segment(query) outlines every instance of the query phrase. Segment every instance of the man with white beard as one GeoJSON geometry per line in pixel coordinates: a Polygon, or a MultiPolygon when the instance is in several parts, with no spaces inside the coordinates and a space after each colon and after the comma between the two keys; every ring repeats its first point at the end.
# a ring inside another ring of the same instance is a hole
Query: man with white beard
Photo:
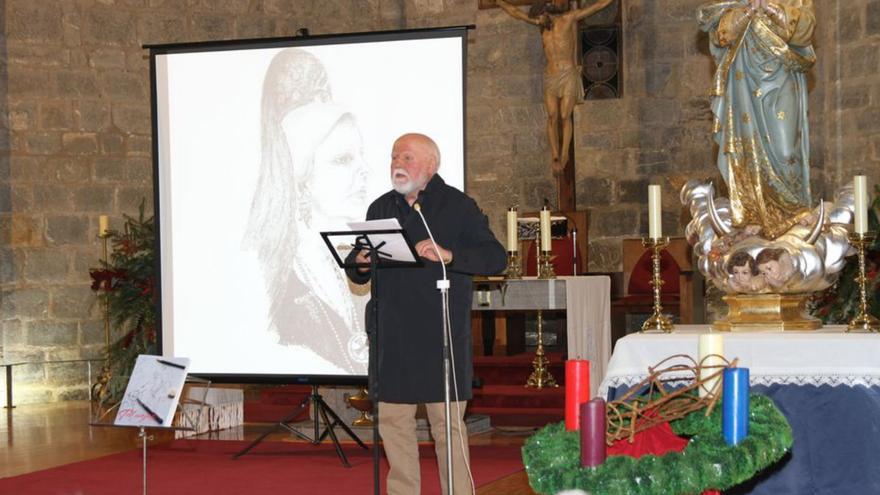
{"type": "MultiPolygon", "coordinates": [[[[506,253],[489,228],[488,220],[471,197],[445,183],[437,173],[440,165],[440,152],[435,142],[423,134],[404,134],[393,145],[390,170],[393,189],[379,197],[368,208],[366,219],[397,218],[425,265],[381,270],[378,309],[372,300],[367,307],[367,332],[375,332],[374,310],[379,312],[378,363],[379,428],[390,467],[387,482],[387,494],[414,495],[421,491],[415,413],[418,404],[425,404],[435,444],[443,493],[449,493],[446,488],[446,462],[443,360],[443,313],[437,281],[443,278],[441,263],[445,264],[449,281],[449,312],[455,385],[452,392],[453,494],[471,494],[471,482],[467,465],[467,433],[463,418],[467,402],[472,396],[472,351],[470,314],[472,302],[472,275],[500,273],[506,266],[506,253]],[[438,244],[436,252],[415,207],[417,202],[438,244]]],[[[346,270],[352,282],[363,284],[371,279],[369,267],[346,270]]],[[[350,255],[359,263],[370,263],[365,250],[350,255]]]]}

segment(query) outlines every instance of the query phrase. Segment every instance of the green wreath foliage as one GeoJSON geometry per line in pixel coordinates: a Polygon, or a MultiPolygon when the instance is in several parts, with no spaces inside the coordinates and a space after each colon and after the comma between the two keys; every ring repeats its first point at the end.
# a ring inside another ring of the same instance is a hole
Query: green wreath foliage
{"type": "Polygon", "coordinates": [[[603,465],[596,468],[583,468],[580,464],[580,444],[579,433],[566,431],[562,422],[548,425],[529,438],[523,447],[523,459],[531,486],[537,493],[552,494],[569,489],[581,489],[593,495],[653,495],[698,494],[710,489],[728,489],[750,479],[782,458],[792,447],[792,431],[785,417],[768,397],[752,394],[750,398],[748,437],[737,446],[728,446],[724,440],[721,427],[721,407],[716,407],[710,416],[706,417],[704,411],[697,411],[670,424],[676,434],[691,439],[683,452],[668,453],[662,456],[646,455],[637,459],[627,456],[610,456],[603,465]]]}

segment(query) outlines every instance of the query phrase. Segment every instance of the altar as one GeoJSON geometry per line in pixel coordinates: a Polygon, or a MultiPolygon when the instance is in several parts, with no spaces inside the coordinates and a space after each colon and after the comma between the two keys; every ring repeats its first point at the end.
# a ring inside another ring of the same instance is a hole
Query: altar
{"type": "MultiPolygon", "coordinates": [[[[766,395],[773,400],[786,416],[792,427],[794,442],[792,452],[771,472],[759,476],[746,487],[740,487],[728,493],[777,494],[835,494],[880,493],[880,465],[876,461],[880,451],[880,335],[847,333],[844,326],[830,326],[814,332],[724,333],[724,354],[727,359],[738,359],[738,366],[749,368],[752,392],[766,395]]],[[[611,401],[647,376],[647,368],[672,355],[685,354],[698,358],[698,334],[708,332],[707,325],[679,325],[672,334],[632,334],[618,341],[599,391],[611,401]]]]}
{"type": "Polygon", "coordinates": [[[548,310],[565,310],[566,316],[567,358],[572,359],[588,359],[591,363],[591,391],[594,395],[605,374],[605,366],[611,354],[610,301],[610,278],[606,276],[564,276],[546,280],[529,277],[518,279],[493,278],[475,281],[478,286],[483,286],[485,290],[475,290],[472,311],[524,311],[533,312],[548,310]]]}

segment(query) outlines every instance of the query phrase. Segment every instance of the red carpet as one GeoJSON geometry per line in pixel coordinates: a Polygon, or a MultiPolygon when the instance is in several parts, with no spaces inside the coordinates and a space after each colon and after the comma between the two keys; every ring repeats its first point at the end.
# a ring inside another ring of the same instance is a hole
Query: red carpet
{"type": "MultiPolygon", "coordinates": [[[[343,494],[368,495],[373,493],[372,464],[371,452],[350,444],[344,444],[344,449],[353,468],[343,467],[330,443],[317,446],[300,443],[264,442],[248,454],[236,460],[231,460],[230,456],[244,447],[248,442],[228,441],[191,441],[179,440],[167,445],[148,448],[148,491],[151,495],[192,494],[343,494]]],[[[0,479],[0,494],[90,495],[111,495],[141,493],[141,453],[140,449],[10,478],[0,479]]],[[[519,446],[473,446],[471,450],[473,474],[478,487],[523,469],[519,446]]],[[[439,480],[433,446],[420,446],[422,482],[422,493],[426,495],[440,495],[439,480]]],[[[387,464],[383,457],[381,470],[383,491],[387,464]]]]}

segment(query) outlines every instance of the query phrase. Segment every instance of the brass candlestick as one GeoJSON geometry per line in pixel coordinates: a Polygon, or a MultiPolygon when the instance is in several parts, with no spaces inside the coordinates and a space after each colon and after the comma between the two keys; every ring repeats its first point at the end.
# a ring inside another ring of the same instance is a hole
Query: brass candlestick
{"type": "Polygon", "coordinates": [[[859,312],[853,320],[848,325],[847,332],[880,332],[880,320],[867,312],[867,302],[866,285],[867,279],[865,273],[865,249],[873,242],[876,237],[875,233],[849,233],[849,239],[853,246],[858,250],[859,270],[855,280],[859,285],[860,301],[859,308],[859,312]]]}
{"type": "Polygon", "coordinates": [[[526,387],[530,388],[559,387],[555,379],[549,371],[548,367],[549,361],[544,353],[543,342],[543,323],[542,310],[537,310],[537,347],[533,364],[533,371],[527,380],[526,387]]]}
{"type": "Polygon", "coordinates": [[[643,238],[642,242],[644,247],[650,247],[653,251],[652,257],[653,263],[653,274],[651,282],[654,298],[653,313],[642,326],[641,332],[648,332],[653,333],[657,332],[672,333],[674,326],[670,319],[662,313],[661,294],[661,289],[664,282],[661,277],[660,253],[669,244],[669,237],[664,238],[643,238]]]}
{"type": "Polygon", "coordinates": [[[520,257],[518,251],[508,251],[508,256],[506,272],[505,273],[505,277],[509,279],[522,279],[522,266],[520,257]]]}
{"type": "Polygon", "coordinates": [[[551,261],[552,260],[551,251],[542,251],[539,257],[538,268],[538,279],[555,279],[556,277],[555,271],[551,261]]]}
{"type": "Polygon", "coordinates": [[[368,395],[366,387],[361,387],[356,395],[347,395],[346,400],[349,406],[359,411],[360,416],[352,422],[352,426],[372,426],[373,422],[368,413],[372,411],[372,402],[368,395]]]}
{"type": "MultiPolygon", "coordinates": [[[[102,404],[108,395],[109,382],[112,375],[111,364],[110,339],[110,321],[109,302],[107,296],[107,287],[103,287],[104,291],[102,299],[103,318],[105,339],[105,361],[100,374],[92,389],[92,399],[97,400],[102,404]]],[[[102,245],[102,263],[106,267],[109,262],[108,248],[109,232],[102,226],[101,231],[98,235],[102,245]]]]}

